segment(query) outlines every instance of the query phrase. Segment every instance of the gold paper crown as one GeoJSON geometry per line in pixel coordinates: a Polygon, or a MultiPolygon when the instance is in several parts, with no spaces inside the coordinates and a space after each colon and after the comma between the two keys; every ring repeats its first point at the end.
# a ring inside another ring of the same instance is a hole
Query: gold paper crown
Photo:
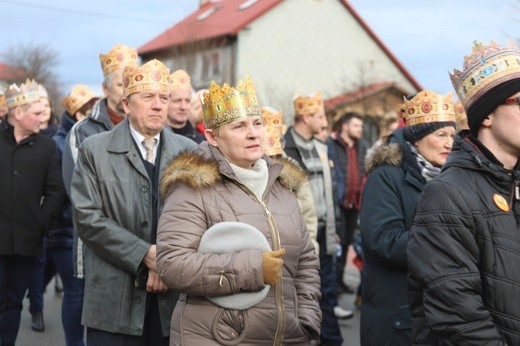
{"type": "Polygon", "coordinates": [[[428,123],[437,122],[456,122],[453,102],[451,93],[445,96],[436,93],[428,90],[423,90],[418,93],[410,100],[404,99],[403,107],[406,120],[406,126],[411,126],[428,123]]]}
{"type": "Polygon", "coordinates": [[[464,64],[462,72],[456,69],[450,76],[453,85],[459,98],[466,110],[482,95],[499,84],[512,79],[520,78],[520,50],[511,41],[507,46],[503,47],[492,41],[487,47],[475,40],[471,56],[464,57],[464,64]]]}
{"type": "Polygon", "coordinates": [[[28,104],[39,100],[43,97],[45,97],[41,92],[41,86],[33,79],[31,80],[27,79],[25,83],[24,83],[19,86],[15,84],[10,84],[5,93],[6,102],[7,106],[11,109],[24,104],[28,104]]]}
{"type": "Polygon", "coordinates": [[[171,85],[171,89],[172,91],[179,90],[183,90],[191,92],[192,91],[191,80],[190,76],[183,70],[182,69],[178,69],[170,75],[171,85]]]}
{"type": "Polygon", "coordinates": [[[103,72],[103,74],[105,77],[116,70],[122,69],[127,66],[135,67],[139,67],[138,60],[138,54],[136,48],[131,48],[125,45],[119,44],[111,49],[107,54],[101,54],[99,56],[103,72]]]}
{"type": "Polygon", "coordinates": [[[88,86],[79,84],[81,85],[75,85],[72,90],[68,96],[64,98],[63,103],[66,110],[70,115],[74,115],[78,110],[91,100],[98,98],[88,86]]]}
{"type": "Polygon", "coordinates": [[[123,95],[125,96],[145,90],[158,90],[170,92],[170,82],[169,78],[170,72],[168,68],[163,63],[156,59],[154,59],[139,67],[135,68],[130,66],[126,66],[123,71],[123,95]]]}
{"type": "Polygon", "coordinates": [[[309,96],[299,96],[295,97],[293,101],[296,116],[312,115],[321,111],[324,111],[324,106],[321,95],[320,93],[316,93],[309,96]]]}
{"type": "Polygon", "coordinates": [[[212,81],[208,92],[202,94],[201,99],[203,114],[203,120],[206,127],[212,129],[231,122],[235,120],[248,117],[261,116],[262,113],[257,100],[255,86],[248,74],[245,81],[238,81],[236,88],[231,87],[226,82],[221,88],[216,82],[212,81]]]}
{"type": "Polygon", "coordinates": [[[265,126],[264,144],[264,148],[265,154],[270,156],[279,155],[283,154],[281,138],[283,134],[283,115],[281,111],[277,111],[270,107],[262,107],[262,116],[264,120],[265,126]]]}

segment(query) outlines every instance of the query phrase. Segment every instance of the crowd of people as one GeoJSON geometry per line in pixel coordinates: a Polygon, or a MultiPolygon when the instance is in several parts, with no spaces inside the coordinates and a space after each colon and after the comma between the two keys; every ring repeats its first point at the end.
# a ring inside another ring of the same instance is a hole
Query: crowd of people
{"type": "Polygon", "coordinates": [[[85,85],[75,85],[63,100],[64,114],[56,118],[45,87],[34,80],[7,86],[0,99],[0,346],[14,345],[18,334],[24,297],[28,296],[33,331],[45,332],[43,292],[53,277],[64,285],[61,316],[66,345],[348,345],[348,335],[341,335],[339,320],[351,319],[355,312],[339,306],[338,294],[353,294],[361,315],[360,334],[362,345],[520,345],[520,310],[513,302],[520,289],[520,202],[520,50],[512,44],[475,43],[471,54],[464,58],[463,69],[450,74],[460,105],[449,96],[425,89],[404,98],[398,115],[380,122],[380,139],[371,146],[363,137],[364,114],[349,111],[335,119],[328,119],[320,92],[294,97],[292,126],[283,125],[283,113],[259,102],[254,83],[248,75],[235,85],[211,83],[206,89],[194,90],[188,73],[180,69],[172,71],[158,59],[140,64],[136,49],[119,44],[100,56],[103,97],[99,97],[85,85]],[[349,250],[354,244],[362,273],[359,287],[349,287],[344,280],[349,250]]]}

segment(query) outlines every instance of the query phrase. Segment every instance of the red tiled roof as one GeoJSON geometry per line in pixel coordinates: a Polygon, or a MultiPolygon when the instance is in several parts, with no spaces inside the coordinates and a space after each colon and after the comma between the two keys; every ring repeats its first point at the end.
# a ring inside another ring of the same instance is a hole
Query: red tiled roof
{"type": "Polygon", "coordinates": [[[18,79],[23,79],[25,75],[25,71],[21,68],[17,68],[13,66],[2,63],[0,63],[0,80],[11,81],[20,80],[18,79]]]}
{"type": "MultiPolygon", "coordinates": [[[[246,26],[265,13],[282,2],[284,0],[258,0],[244,10],[239,10],[239,6],[245,3],[248,0],[212,0],[202,6],[196,11],[158,36],[142,46],[138,50],[139,54],[144,54],[165,49],[169,47],[181,45],[189,42],[193,42],[230,35],[235,35],[246,26]],[[212,9],[216,10],[203,20],[198,20],[198,18],[212,9]]],[[[401,72],[417,90],[422,90],[421,86],[401,63],[390,51],[348,2],[348,0],[340,0],[341,2],[367,33],[391,60],[401,72]]]]}
{"type": "Polygon", "coordinates": [[[362,98],[370,96],[387,89],[393,87],[402,90],[393,82],[381,82],[377,83],[374,83],[347,93],[341,94],[337,96],[324,100],[324,105],[326,110],[334,109],[336,107],[347,103],[356,101],[362,98]]]}
{"type": "Polygon", "coordinates": [[[139,54],[144,54],[189,42],[193,42],[207,39],[230,35],[236,35],[239,31],[269,10],[284,0],[259,0],[243,10],[239,10],[239,6],[246,2],[246,0],[226,0],[217,1],[213,0],[200,7],[198,10],[170,28],[138,49],[139,54]],[[202,21],[197,18],[202,15],[207,11],[211,11],[212,8],[216,10],[202,21]]]}

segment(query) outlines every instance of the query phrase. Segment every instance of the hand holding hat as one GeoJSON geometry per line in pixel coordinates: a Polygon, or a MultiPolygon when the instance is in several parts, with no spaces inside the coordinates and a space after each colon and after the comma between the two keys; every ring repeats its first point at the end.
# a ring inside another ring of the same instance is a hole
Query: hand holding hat
{"type": "Polygon", "coordinates": [[[283,260],[281,257],[286,254],[284,248],[278,250],[272,251],[263,252],[262,255],[263,279],[265,284],[275,284],[279,281],[282,274],[281,269],[283,264],[283,260]]]}

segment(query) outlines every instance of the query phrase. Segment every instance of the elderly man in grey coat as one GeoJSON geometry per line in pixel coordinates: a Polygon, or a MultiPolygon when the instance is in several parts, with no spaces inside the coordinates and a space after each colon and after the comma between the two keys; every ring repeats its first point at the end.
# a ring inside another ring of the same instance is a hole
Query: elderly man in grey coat
{"type": "Polygon", "coordinates": [[[171,314],[178,298],[176,293],[168,290],[157,274],[155,245],[157,222],[162,206],[158,192],[158,186],[163,169],[171,159],[181,152],[196,148],[195,143],[164,128],[170,96],[169,69],[160,62],[153,60],[138,68],[126,66],[123,73],[124,91],[123,106],[128,117],[111,131],[95,135],[86,139],[79,148],[78,159],[72,181],[71,195],[74,208],[74,220],[79,236],[87,247],[85,255],[85,295],[82,322],[87,328],[87,344],[92,345],[168,345],[171,314]]]}

